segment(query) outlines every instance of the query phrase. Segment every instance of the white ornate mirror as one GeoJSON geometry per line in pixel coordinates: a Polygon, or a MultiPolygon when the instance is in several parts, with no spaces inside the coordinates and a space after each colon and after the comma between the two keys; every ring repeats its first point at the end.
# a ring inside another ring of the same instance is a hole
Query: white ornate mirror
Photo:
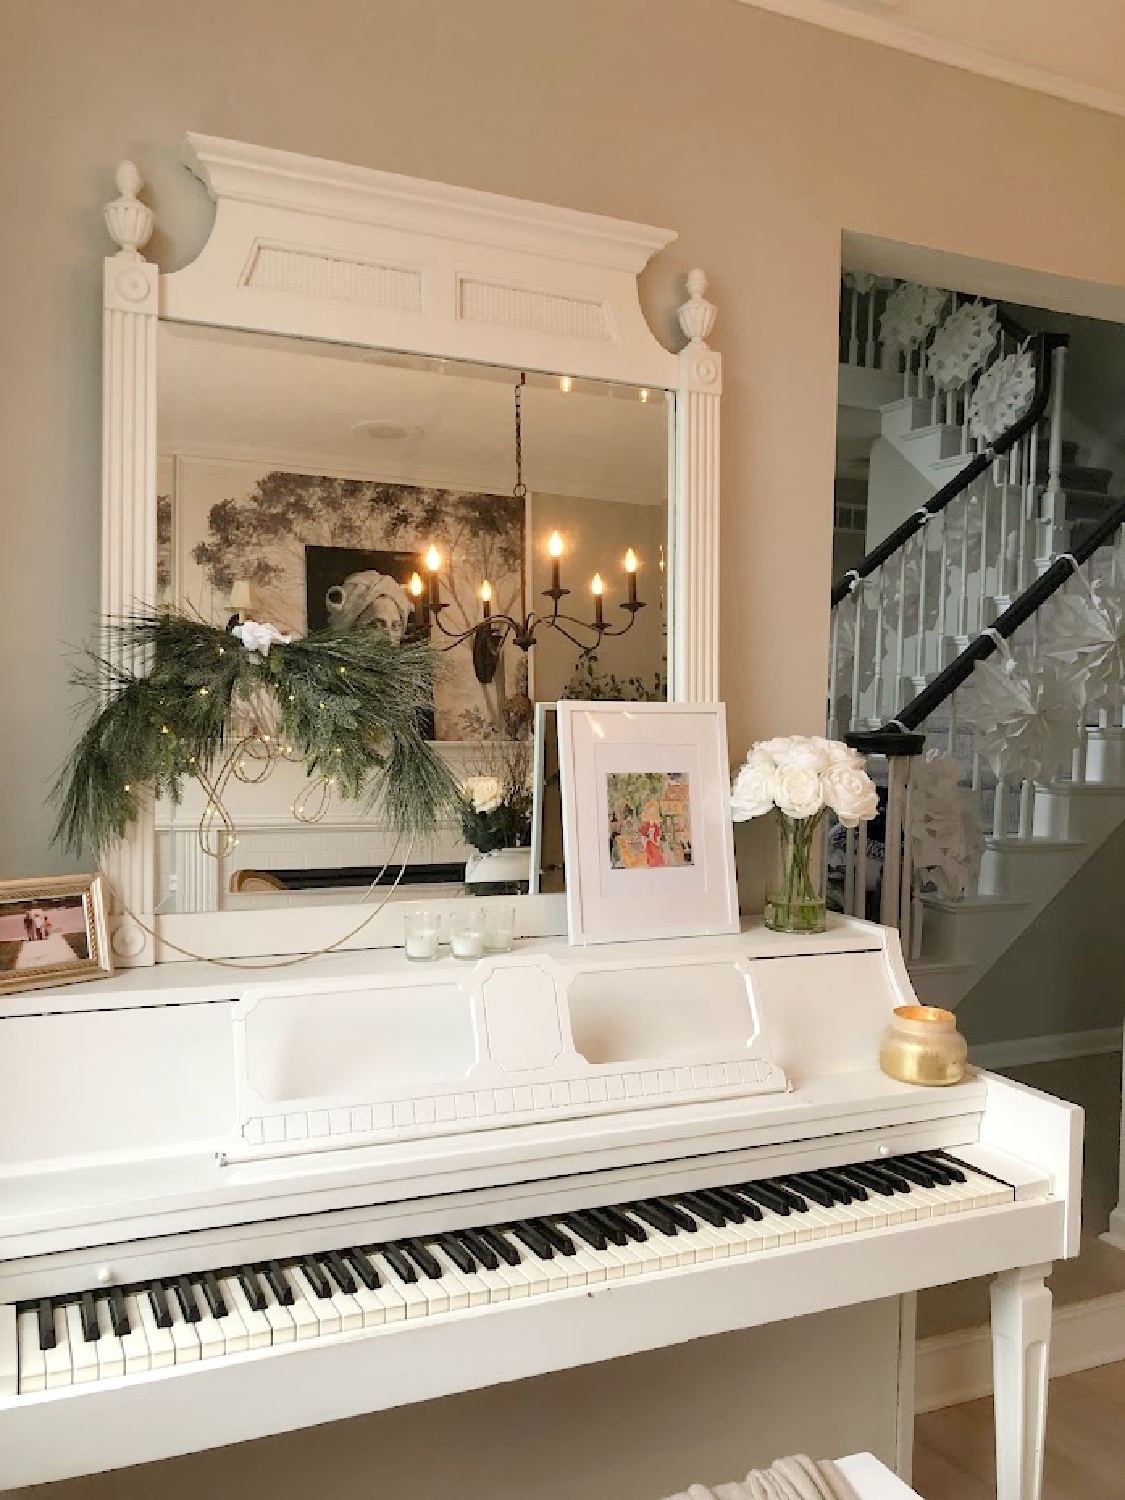
{"type": "MultiPolygon", "coordinates": [[[[191,134],[183,157],[216,201],[215,227],[198,259],[166,276],[140,256],[153,226],[134,167],[123,163],[106,221],[120,251],[106,262],[103,612],[115,618],[147,602],[174,602],[220,624],[235,609],[300,633],[336,617],[394,612],[403,629],[425,628],[451,664],[434,691],[434,736],[457,771],[477,770],[472,743],[565,692],[592,632],[542,632],[527,652],[508,639],[495,670],[454,638],[478,619],[486,575],[498,613],[523,618],[554,581],[548,536],[563,537],[564,606],[582,623],[593,616],[590,575],[605,575],[605,614],[622,637],[603,639],[593,671],[686,701],[717,696],[718,357],[705,344],[714,314],[697,271],[679,318],[689,343],[678,357],[655,340],[639,309],[636,276],[675,237],[666,231],[191,134]],[[410,578],[431,543],[443,560],[433,578],[445,610],[411,612],[410,578]],[[525,498],[517,491],[516,391],[525,498]],[[621,571],[626,548],[642,559],[636,575],[621,571]]],[[[293,953],[332,945],[354,928],[369,869],[389,852],[351,806],[336,802],[313,828],[301,810],[304,776],[283,764],[264,786],[237,787],[231,809],[240,843],[219,859],[198,838],[203,802],[194,783],[180,808],[150,808],[104,864],[118,900],[112,935],[119,962],[293,953]],[[266,873],[280,894],[254,891],[254,877],[266,873]]],[[[456,834],[410,853],[417,877],[441,881],[465,855],[456,834]]],[[[561,897],[516,897],[523,932],[565,931],[561,897]]],[[[401,909],[386,908],[349,944],[363,948],[401,940],[401,909]]]]}

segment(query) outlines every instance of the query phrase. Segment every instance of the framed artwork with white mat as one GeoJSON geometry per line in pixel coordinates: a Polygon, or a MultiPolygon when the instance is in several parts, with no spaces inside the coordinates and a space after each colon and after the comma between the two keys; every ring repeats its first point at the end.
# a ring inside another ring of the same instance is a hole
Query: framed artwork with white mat
{"type": "Polygon", "coordinates": [[[569,941],[578,944],[729,933],[738,931],[739,917],[729,799],[729,770],[725,708],[717,703],[558,702],[557,708],[569,941]]]}

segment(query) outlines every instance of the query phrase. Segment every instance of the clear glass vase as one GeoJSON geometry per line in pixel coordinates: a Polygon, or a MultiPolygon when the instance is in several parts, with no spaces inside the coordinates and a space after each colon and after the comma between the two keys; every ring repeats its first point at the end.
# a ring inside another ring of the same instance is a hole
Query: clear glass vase
{"type": "Polygon", "coordinates": [[[765,924],[773,930],[797,933],[823,932],[826,927],[826,889],[825,818],[823,812],[809,818],[792,818],[775,809],[774,813],[776,834],[772,868],[766,885],[765,924]]]}

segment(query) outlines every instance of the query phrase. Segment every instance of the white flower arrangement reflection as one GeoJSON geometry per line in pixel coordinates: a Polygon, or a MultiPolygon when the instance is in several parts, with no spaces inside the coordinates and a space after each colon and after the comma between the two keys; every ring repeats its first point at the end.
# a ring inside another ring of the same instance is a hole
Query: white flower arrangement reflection
{"type": "Polygon", "coordinates": [[[936,331],[927,355],[927,368],[936,385],[943,390],[959,389],[979,370],[984,369],[1000,335],[996,306],[978,301],[968,301],[961,304],[936,331]]]}
{"type": "Polygon", "coordinates": [[[462,795],[477,814],[488,814],[494,812],[501,806],[504,800],[504,787],[498,777],[482,775],[465,778],[461,785],[462,795]]]}
{"type": "Polygon", "coordinates": [[[248,619],[233,627],[231,633],[242,642],[243,646],[249,651],[264,657],[268,656],[271,646],[275,644],[290,644],[294,636],[283,632],[270,623],[261,623],[248,619]]]}
{"type": "Polygon", "coordinates": [[[972,434],[985,443],[992,443],[1027,412],[1031,405],[1035,387],[1035,366],[1031,348],[1026,348],[994,363],[982,376],[970,402],[969,421],[972,434]]]}
{"type": "Polygon", "coordinates": [[[766,900],[766,924],[787,931],[818,931],[824,928],[823,845],[814,839],[823,829],[824,810],[831,809],[844,826],[853,828],[875,815],[879,804],[876,788],[865,770],[863,756],[840,742],[820,737],[793,736],[757,742],[733,779],[731,797],[732,819],[738,823],[774,812],[778,836],[778,866],[766,900]]]}

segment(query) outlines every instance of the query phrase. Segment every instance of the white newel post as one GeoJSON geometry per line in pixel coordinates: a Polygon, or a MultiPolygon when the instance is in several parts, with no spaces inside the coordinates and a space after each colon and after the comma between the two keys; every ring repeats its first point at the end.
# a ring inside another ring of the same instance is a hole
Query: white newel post
{"type": "MultiPolygon", "coordinates": [[[[103,404],[103,512],[101,604],[103,619],[113,620],[154,601],[156,573],[156,455],[155,451],[156,337],[158,310],[158,270],[139,254],[152,233],[153,212],[136,198],[142,181],[135,165],[127,160],[117,168],[116,181],[120,196],[105,208],[106,225],[119,250],[104,262],[103,404]]],[[[104,856],[101,864],[112,891],[111,943],[116,961],[125,965],[152,964],[155,956],[152,938],[121,909],[127,907],[151,925],[155,900],[154,814],[149,804],[125,839],[104,856]]],[[[119,655],[112,639],[106,650],[119,655]]]]}
{"type": "Polygon", "coordinates": [[[678,496],[672,607],[676,616],[670,635],[676,646],[671,665],[671,698],[675,701],[717,701],[719,694],[719,411],[722,380],[721,356],[709,348],[706,340],[715,322],[717,308],[705,299],[706,279],[702,270],[693,269],[687,279],[689,298],[677,313],[680,325],[689,342],[679,355],[676,474],[678,496]],[[685,495],[691,495],[691,505],[682,503],[685,495]]]}
{"type": "Polygon", "coordinates": [[[1044,1280],[1051,1268],[1048,1264],[1007,1271],[996,1277],[990,1288],[992,1332],[997,1475],[997,1500],[1040,1500],[1043,1474],[1052,1298],[1044,1280]]]}

